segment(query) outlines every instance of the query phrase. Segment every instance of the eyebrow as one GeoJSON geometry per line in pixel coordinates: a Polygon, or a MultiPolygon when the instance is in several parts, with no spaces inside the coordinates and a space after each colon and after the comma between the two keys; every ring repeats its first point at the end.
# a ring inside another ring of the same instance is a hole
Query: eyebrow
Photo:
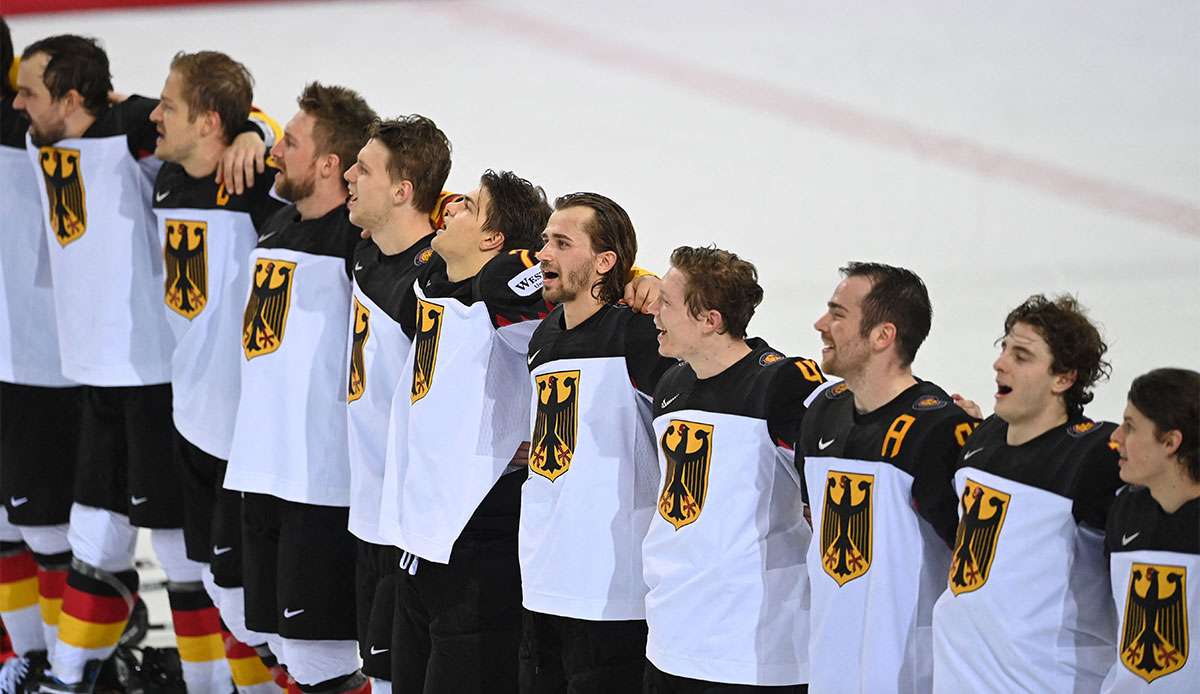
{"type": "Polygon", "coordinates": [[[474,210],[477,206],[475,200],[466,194],[462,194],[460,198],[464,203],[469,210],[474,210]]]}
{"type": "Polygon", "coordinates": [[[845,306],[832,301],[828,301],[827,304],[828,309],[831,310],[839,309],[844,311],[847,310],[845,306]]]}

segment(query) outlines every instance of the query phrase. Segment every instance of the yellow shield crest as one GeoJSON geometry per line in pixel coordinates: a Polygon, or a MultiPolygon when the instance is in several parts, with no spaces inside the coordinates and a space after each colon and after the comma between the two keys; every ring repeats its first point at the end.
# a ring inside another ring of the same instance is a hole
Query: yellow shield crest
{"type": "Polygon", "coordinates": [[[244,315],[242,342],[247,360],[276,351],[283,340],[297,263],[260,257],[254,265],[251,290],[244,315]]]}
{"type": "Polygon", "coordinates": [[[1125,667],[1148,683],[1182,669],[1188,658],[1189,643],[1186,586],[1186,567],[1140,563],[1134,563],[1131,567],[1129,586],[1122,623],[1120,658],[1125,667]]]}
{"type": "Polygon", "coordinates": [[[57,242],[63,247],[80,238],[87,229],[86,194],[81,173],[80,151],[75,149],[47,146],[39,148],[39,158],[44,179],[49,206],[49,221],[57,242]]]}
{"type": "Polygon", "coordinates": [[[865,574],[870,569],[872,550],[872,500],[875,475],[829,470],[827,476],[821,531],[822,566],[825,572],[840,586],[865,574]]]}
{"type": "Polygon", "coordinates": [[[369,335],[370,321],[370,311],[359,300],[357,296],[353,298],[353,330],[348,387],[347,402],[354,402],[362,396],[365,390],[365,367],[363,351],[369,335]]]}
{"type": "Polygon", "coordinates": [[[202,313],[207,301],[207,222],[167,219],[165,225],[164,254],[165,273],[164,292],[164,302],[172,310],[190,320],[202,313]]]}
{"type": "Polygon", "coordinates": [[[1000,534],[1012,496],[967,478],[961,500],[961,514],[949,574],[949,589],[956,595],[977,590],[985,584],[989,576],[1000,534]]]}
{"type": "Polygon", "coordinates": [[[535,377],[537,394],[537,411],[529,456],[530,469],[535,473],[553,481],[569,470],[576,442],[578,419],[578,393],[581,371],[575,370],[547,373],[535,377]]]}
{"type": "Polygon", "coordinates": [[[430,390],[435,369],[444,311],[444,306],[418,299],[417,312],[417,331],[413,341],[415,353],[411,391],[411,402],[414,403],[423,398],[430,390]]]}
{"type": "Polygon", "coordinates": [[[660,439],[660,446],[666,461],[665,475],[658,505],[659,515],[677,530],[696,521],[703,509],[706,500],[714,431],[714,425],[684,420],[671,420],[660,439]]]}

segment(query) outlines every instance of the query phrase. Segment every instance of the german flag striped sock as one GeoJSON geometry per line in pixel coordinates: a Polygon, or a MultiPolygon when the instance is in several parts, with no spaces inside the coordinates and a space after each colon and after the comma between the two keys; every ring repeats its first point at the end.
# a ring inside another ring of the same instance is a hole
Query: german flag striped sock
{"type": "Polygon", "coordinates": [[[231,676],[230,669],[225,660],[225,648],[222,636],[222,627],[218,611],[200,581],[190,582],[168,582],[167,590],[184,678],[189,691],[202,692],[227,690],[231,676]]]}
{"type": "Polygon", "coordinates": [[[0,615],[3,619],[5,629],[9,636],[15,653],[22,655],[46,648],[38,606],[37,567],[34,557],[24,543],[14,542],[0,542],[0,615]]]}
{"type": "Polygon", "coordinates": [[[58,640],[58,627],[69,568],[72,556],[71,551],[48,555],[34,554],[38,569],[37,581],[38,599],[44,639],[51,652],[58,640]]]}
{"type": "Polygon", "coordinates": [[[282,688],[277,684],[271,671],[259,656],[257,650],[237,640],[228,630],[223,630],[225,655],[228,662],[235,686],[240,694],[280,694],[282,688]]]}
{"type": "Polygon", "coordinates": [[[88,660],[106,660],[115,649],[129,616],[139,583],[137,572],[133,569],[114,573],[109,573],[75,560],[68,571],[58,623],[58,642],[51,657],[54,675],[66,684],[81,683],[88,660]]]}

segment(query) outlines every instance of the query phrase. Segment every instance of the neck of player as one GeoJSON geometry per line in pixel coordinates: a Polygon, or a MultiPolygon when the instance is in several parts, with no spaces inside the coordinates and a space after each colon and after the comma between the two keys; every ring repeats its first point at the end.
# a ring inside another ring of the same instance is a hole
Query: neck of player
{"type": "Polygon", "coordinates": [[[303,221],[318,219],[325,216],[335,209],[346,204],[348,197],[348,191],[344,183],[339,183],[331,178],[322,178],[318,176],[312,194],[300,200],[294,202],[300,217],[303,221]]]}
{"type": "MultiPolygon", "coordinates": [[[[221,160],[228,147],[225,143],[218,139],[210,138],[202,138],[197,143],[192,153],[185,159],[179,163],[191,178],[206,178],[214,175],[221,160]]],[[[245,186],[249,188],[253,184],[249,183],[245,186]]]]}
{"type": "Polygon", "coordinates": [[[698,379],[706,379],[720,374],[746,356],[752,351],[744,339],[738,338],[733,338],[726,334],[712,333],[692,353],[687,356],[686,361],[695,373],[698,379]]]}
{"type": "Polygon", "coordinates": [[[569,330],[583,323],[598,311],[604,304],[589,292],[585,293],[581,292],[573,299],[563,303],[564,327],[569,330]]]}
{"type": "Polygon", "coordinates": [[[1049,430],[1066,424],[1069,419],[1065,405],[1060,397],[1048,401],[1042,408],[1028,416],[1013,421],[1005,420],[1008,424],[1006,439],[1007,444],[1011,446],[1019,446],[1032,440],[1049,430]]]}
{"type": "Polygon", "coordinates": [[[866,414],[886,405],[917,382],[910,367],[900,367],[893,358],[888,360],[875,360],[868,362],[860,373],[844,375],[844,379],[853,394],[856,410],[861,414],[866,414]]]}
{"type": "Polygon", "coordinates": [[[1174,513],[1185,504],[1194,499],[1200,498],[1200,482],[1192,479],[1184,465],[1177,460],[1172,460],[1160,477],[1146,482],[1151,495],[1167,514],[1174,513]]]}
{"type": "Polygon", "coordinates": [[[448,280],[452,282],[460,282],[475,277],[490,260],[498,255],[499,251],[491,251],[487,252],[477,252],[454,258],[443,256],[446,266],[448,280]]]}
{"type": "Polygon", "coordinates": [[[387,256],[396,255],[405,251],[433,231],[431,225],[429,215],[406,206],[400,209],[395,209],[386,222],[378,227],[369,230],[369,236],[383,254],[387,256]]]}

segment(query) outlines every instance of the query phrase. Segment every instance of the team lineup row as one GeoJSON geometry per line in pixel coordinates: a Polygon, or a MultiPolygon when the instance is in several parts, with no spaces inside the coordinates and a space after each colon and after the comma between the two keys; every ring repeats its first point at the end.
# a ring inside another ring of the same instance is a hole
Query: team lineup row
{"type": "Polygon", "coordinates": [[[678,247],[661,279],[637,268],[634,224],[616,201],[592,192],[547,199],[542,189],[512,172],[486,170],[470,193],[445,193],[452,153],[447,135],[423,115],[381,120],[353,89],[309,83],[285,129],[254,108],[247,69],[221,52],[178,53],[158,99],[112,97],[107,56],[94,40],[64,34],[33,43],[16,59],[5,27],[5,66],[15,64],[15,84],[3,84],[3,271],[0,450],[0,612],[20,659],[24,691],[92,691],[136,602],[135,528],[149,528],[168,586],[187,691],[275,692],[282,686],[309,692],[732,692],[1191,691],[1200,673],[1187,645],[1200,620],[1200,373],[1160,368],[1135,380],[1121,425],[1087,419],[1092,386],[1108,372],[1103,338],[1074,298],[1033,295],[1004,317],[993,414],[914,375],[912,365],[931,325],[931,299],[916,273],[882,263],[848,263],[815,327],[824,345],[819,358],[791,357],[747,333],[763,293],[752,263],[715,247],[678,247]]]}

